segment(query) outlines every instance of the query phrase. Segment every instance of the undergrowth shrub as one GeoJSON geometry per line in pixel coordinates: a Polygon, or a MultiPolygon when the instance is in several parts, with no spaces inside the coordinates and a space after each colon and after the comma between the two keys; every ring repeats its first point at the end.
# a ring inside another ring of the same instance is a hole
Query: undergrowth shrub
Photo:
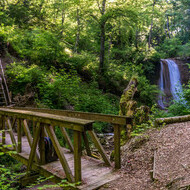
{"type": "MultiPolygon", "coordinates": [[[[15,97],[18,94],[26,94],[32,92],[35,94],[35,102],[38,107],[46,107],[56,109],[73,109],[77,111],[92,112],[102,113],[107,114],[118,114],[119,102],[119,97],[115,96],[108,93],[104,94],[101,90],[97,89],[98,84],[95,81],[89,84],[82,82],[75,71],[66,72],[64,69],[58,71],[54,68],[47,70],[45,68],[34,65],[29,65],[22,63],[13,63],[7,67],[6,73],[9,80],[9,86],[10,90],[15,97]]],[[[101,124],[97,126],[98,130],[101,130],[107,126],[101,124]]]]}

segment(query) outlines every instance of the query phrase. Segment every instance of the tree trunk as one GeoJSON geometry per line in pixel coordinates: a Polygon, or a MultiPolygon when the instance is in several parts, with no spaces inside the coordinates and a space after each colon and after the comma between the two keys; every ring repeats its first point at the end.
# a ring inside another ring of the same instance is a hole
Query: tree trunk
{"type": "Polygon", "coordinates": [[[80,38],[80,25],[81,25],[80,21],[79,8],[77,8],[77,30],[76,39],[75,43],[74,52],[77,53],[77,50],[80,38]]]}
{"type": "MultiPolygon", "coordinates": [[[[101,34],[100,33],[101,38],[100,47],[100,53],[99,62],[100,60],[99,67],[99,73],[100,75],[104,74],[104,70],[105,68],[104,69],[105,65],[104,67],[105,55],[105,25],[106,23],[103,19],[100,24],[100,28],[101,34]]],[[[102,2],[102,6],[101,13],[103,17],[105,13],[106,4],[106,0],[103,0],[102,2]]]]}
{"type": "Polygon", "coordinates": [[[62,17],[61,24],[62,28],[61,26],[62,30],[61,28],[61,33],[63,36],[63,28],[65,17],[65,12],[63,8],[62,11],[62,17]]]}
{"type": "Polygon", "coordinates": [[[137,85],[138,83],[136,78],[134,76],[130,81],[127,87],[124,91],[121,97],[120,102],[120,108],[119,115],[124,116],[132,116],[130,111],[129,110],[128,111],[129,107],[133,107],[131,102],[132,101],[134,96],[137,91],[137,85]],[[129,103],[130,105],[130,106],[128,105],[129,103]]]}
{"type": "Polygon", "coordinates": [[[169,124],[176,123],[185,122],[190,121],[190,115],[186,115],[184,116],[171,117],[167,118],[159,118],[155,120],[155,126],[158,127],[161,125],[169,124]]]}
{"type": "Polygon", "coordinates": [[[138,47],[139,35],[138,28],[136,31],[135,38],[135,46],[138,51],[138,47]]]}
{"type": "Polygon", "coordinates": [[[167,15],[167,29],[168,37],[171,38],[170,34],[169,23],[169,17],[167,15]]]}
{"type": "MultiPolygon", "coordinates": [[[[130,81],[127,87],[124,91],[121,97],[120,102],[120,108],[119,115],[124,116],[133,117],[135,113],[135,111],[137,107],[137,102],[133,100],[133,98],[137,90],[137,85],[138,83],[136,78],[134,76],[130,81]]],[[[125,140],[129,139],[131,135],[132,130],[132,126],[133,125],[129,124],[122,130],[122,138],[125,140]]]]}
{"type": "MultiPolygon", "coordinates": [[[[153,25],[153,21],[154,15],[153,16],[152,14],[151,27],[149,32],[149,36],[148,47],[150,49],[152,38],[152,33],[153,25]]],[[[156,2],[156,0],[154,0],[153,5],[153,10],[152,8],[153,15],[154,13],[154,9],[156,2]]]]}
{"type": "Polygon", "coordinates": [[[109,37],[109,41],[108,54],[108,65],[110,61],[111,50],[112,46],[112,38],[110,33],[109,37]]]}
{"type": "Polygon", "coordinates": [[[101,38],[100,53],[100,60],[99,69],[99,73],[102,74],[104,73],[104,66],[105,52],[105,23],[103,22],[100,27],[101,27],[101,38]]]}

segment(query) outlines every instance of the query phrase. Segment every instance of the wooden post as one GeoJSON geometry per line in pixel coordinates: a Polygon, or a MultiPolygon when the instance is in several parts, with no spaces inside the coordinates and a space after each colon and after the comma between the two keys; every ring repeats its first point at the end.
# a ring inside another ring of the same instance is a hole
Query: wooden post
{"type": "Polygon", "coordinates": [[[75,182],[77,182],[81,181],[82,177],[81,166],[81,157],[82,153],[81,144],[81,132],[77,131],[74,131],[74,166],[75,178],[75,182]]]}
{"type": "Polygon", "coordinates": [[[36,126],[36,122],[34,121],[32,122],[33,132],[33,137],[34,137],[36,126]]]}
{"type": "Polygon", "coordinates": [[[43,165],[46,163],[45,156],[45,143],[44,139],[45,135],[45,130],[44,125],[46,124],[42,124],[41,127],[40,137],[39,142],[40,157],[40,164],[43,165]]]}
{"type": "Polygon", "coordinates": [[[116,124],[114,124],[114,153],[115,165],[115,169],[120,169],[121,167],[121,162],[120,147],[120,135],[121,137],[120,130],[121,129],[120,125],[116,124]]]}
{"type": "Polygon", "coordinates": [[[18,141],[18,153],[21,153],[22,151],[22,132],[21,123],[21,119],[18,119],[17,122],[17,127],[18,141]]]}
{"type": "Polygon", "coordinates": [[[6,143],[6,139],[5,126],[5,116],[2,116],[2,131],[3,129],[2,134],[2,144],[5,144],[6,143]]]}

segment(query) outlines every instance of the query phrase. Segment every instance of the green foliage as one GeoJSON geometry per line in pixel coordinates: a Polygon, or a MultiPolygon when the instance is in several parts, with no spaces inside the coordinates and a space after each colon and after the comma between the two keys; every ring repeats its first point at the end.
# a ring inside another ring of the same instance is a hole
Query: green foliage
{"type": "Polygon", "coordinates": [[[18,176],[20,176],[19,174],[14,172],[9,168],[4,166],[5,165],[0,165],[0,189],[5,190],[14,190],[19,188],[19,185],[17,180],[18,176]]]}
{"type": "Polygon", "coordinates": [[[9,86],[10,90],[14,93],[12,94],[15,95],[19,93],[23,95],[24,95],[25,92],[30,89],[30,91],[35,91],[39,90],[37,89],[39,84],[45,82],[46,78],[46,70],[43,70],[43,68],[39,68],[39,66],[35,65],[28,66],[23,63],[13,63],[7,67],[6,73],[8,76],[8,80],[10,80],[11,81],[9,86]]]}
{"type": "Polygon", "coordinates": [[[6,40],[10,42],[15,52],[22,58],[26,58],[31,61],[39,65],[46,65],[44,66],[56,65],[56,64],[60,57],[61,56],[66,58],[66,54],[63,50],[64,48],[63,43],[58,42],[60,41],[59,37],[52,33],[52,32],[36,28],[32,30],[22,30],[15,28],[7,37],[6,35],[6,40]]]}
{"type": "MultiPolygon", "coordinates": [[[[153,105],[151,108],[149,116],[149,120],[145,122],[143,122],[139,124],[134,125],[133,128],[133,132],[132,130],[131,136],[136,136],[143,135],[141,134],[147,131],[147,130],[152,128],[154,127],[154,123],[157,113],[158,110],[156,109],[156,105],[153,105]]],[[[135,117],[138,117],[138,115],[135,115],[135,117]]]]}
{"type": "Polygon", "coordinates": [[[174,101],[174,102],[173,104],[169,106],[168,111],[170,113],[174,116],[179,116],[186,115],[190,114],[190,110],[188,106],[186,106],[188,105],[183,102],[185,101],[174,101]]]}
{"type": "Polygon", "coordinates": [[[163,58],[169,58],[167,57],[173,58],[171,57],[176,57],[176,56],[178,53],[180,49],[181,45],[181,41],[177,38],[173,38],[169,39],[166,39],[162,45],[161,43],[161,46],[157,48],[160,53],[161,51],[163,58]]]}
{"type": "MultiPolygon", "coordinates": [[[[21,168],[22,164],[18,162],[10,156],[11,154],[16,153],[12,151],[8,151],[6,154],[3,152],[1,152],[0,159],[0,189],[5,190],[14,190],[19,189],[19,185],[20,186],[18,181],[19,177],[20,177],[25,174],[21,171],[21,168]]],[[[7,144],[6,146],[8,146],[7,144]]]]}
{"type": "Polygon", "coordinates": [[[180,47],[178,54],[180,57],[189,57],[190,55],[190,42],[189,42],[185,44],[180,47]]]}

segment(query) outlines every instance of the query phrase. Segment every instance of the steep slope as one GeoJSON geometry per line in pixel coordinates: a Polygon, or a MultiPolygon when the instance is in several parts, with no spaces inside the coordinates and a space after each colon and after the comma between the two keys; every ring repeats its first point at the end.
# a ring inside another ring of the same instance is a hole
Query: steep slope
{"type": "Polygon", "coordinates": [[[190,152],[190,122],[181,123],[171,124],[161,128],[162,129],[156,129],[149,131],[145,134],[139,137],[132,138],[123,148],[122,159],[122,169],[120,173],[121,178],[118,180],[106,186],[101,188],[101,190],[106,189],[117,190],[153,190],[182,189],[187,189],[190,184],[189,176],[190,168],[190,162],[189,158],[190,152]]]}

